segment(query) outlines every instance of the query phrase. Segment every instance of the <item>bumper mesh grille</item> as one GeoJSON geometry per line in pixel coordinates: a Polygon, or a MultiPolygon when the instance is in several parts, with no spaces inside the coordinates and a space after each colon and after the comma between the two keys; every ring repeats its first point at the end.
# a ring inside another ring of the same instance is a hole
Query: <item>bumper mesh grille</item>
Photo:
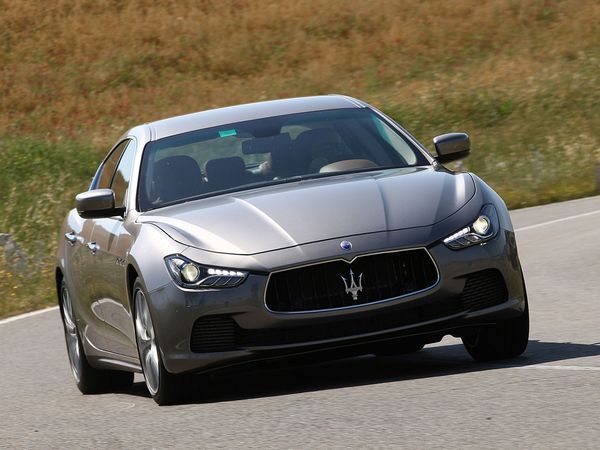
{"type": "Polygon", "coordinates": [[[422,249],[362,256],[358,258],[350,264],[344,261],[332,261],[278,272],[271,275],[266,294],[266,305],[272,312],[297,312],[339,308],[370,303],[405,295],[432,287],[437,282],[438,276],[435,265],[426,250],[422,249]],[[346,292],[346,288],[352,286],[352,280],[363,289],[355,295],[346,292]]]}
{"type": "Polygon", "coordinates": [[[358,318],[347,319],[333,318],[332,321],[306,326],[298,327],[258,329],[242,329],[230,316],[211,316],[200,318],[194,323],[191,339],[191,350],[198,353],[228,351],[250,347],[288,345],[314,341],[340,338],[386,330],[442,318],[468,311],[473,311],[501,304],[508,299],[508,293],[503,277],[498,270],[486,270],[471,274],[467,277],[462,295],[389,311],[383,311],[358,318]]]}
{"type": "Polygon", "coordinates": [[[192,332],[191,339],[191,351],[198,353],[213,352],[230,351],[236,349],[236,340],[235,338],[237,325],[234,320],[229,317],[219,316],[208,316],[195,321],[192,332]]]}
{"type": "Polygon", "coordinates": [[[462,295],[462,303],[465,310],[477,310],[497,305],[507,301],[508,297],[508,292],[502,274],[497,270],[485,270],[468,275],[462,295]]]}

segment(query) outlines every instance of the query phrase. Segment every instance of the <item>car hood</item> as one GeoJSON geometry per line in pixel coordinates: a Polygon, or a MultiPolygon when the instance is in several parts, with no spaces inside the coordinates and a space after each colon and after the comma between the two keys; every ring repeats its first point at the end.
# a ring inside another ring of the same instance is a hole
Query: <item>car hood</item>
{"type": "Polygon", "coordinates": [[[249,255],[335,238],[345,238],[355,235],[433,225],[453,214],[472,198],[475,192],[474,181],[469,174],[448,172],[430,167],[418,167],[349,174],[306,180],[215,196],[158,209],[141,215],[137,221],[155,224],[174,240],[186,245],[213,252],[249,255]]]}

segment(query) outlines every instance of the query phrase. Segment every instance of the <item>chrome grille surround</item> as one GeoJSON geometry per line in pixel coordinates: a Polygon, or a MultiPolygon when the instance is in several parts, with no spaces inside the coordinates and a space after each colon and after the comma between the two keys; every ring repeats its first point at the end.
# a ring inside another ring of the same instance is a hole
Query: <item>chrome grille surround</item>
{"type": "Polygon", "coordinates": [[[356,255],[350,260],[340,257],[291,267],[271,272],[268,277],[264,293],[263,303],[265,307],[270,313],[279,314],[306,314],[326,312],[331,311],[352,309],[357,308],[374,305],[386,302],[393,301],[407,297],[420,294],[435,288],[440,283],[440,273],[437,264],[426,247],[413,247],[412,248],[388,250],[379,252],[375,252],[356,255]],[[428,286],[420,289],[399,295],[373,301],[338,307],[293,311],[280,311],[271,309],[268,304],[268,294],[273,275],[281,273],[318,265],[323,265],[335,262],[345,262],[349,269],[354,262],[360,258],[373,257],[379,255],[385,255],[405,252],[424,252],[430,261],[435,271],[435,281],[428,286]]]}

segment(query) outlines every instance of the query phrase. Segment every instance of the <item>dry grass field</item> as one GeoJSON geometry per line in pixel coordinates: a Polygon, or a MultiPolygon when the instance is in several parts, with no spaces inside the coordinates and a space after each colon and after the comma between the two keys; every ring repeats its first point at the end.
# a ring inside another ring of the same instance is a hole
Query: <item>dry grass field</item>
{"type": "Polygon", "coordinates": [[[595,0],[380,0],[184,1],[0,0],[0,233],[10,233],[27,256],[31,269],[19,272],[11,262],[0,259],[0,317],[52,302],[50,271],[58,226],[75,193],[84,189],[103,153],[128,126],[168,116],[243,102],[335,92],[363,98],[396,118],[427,145],[436,134],[451,131],[469,131],[473,144],[473,155],[463,165],[488,180],[512,208],[591,194],[595,191],[594,165],[600,162],[600,3],[595,0]]]}

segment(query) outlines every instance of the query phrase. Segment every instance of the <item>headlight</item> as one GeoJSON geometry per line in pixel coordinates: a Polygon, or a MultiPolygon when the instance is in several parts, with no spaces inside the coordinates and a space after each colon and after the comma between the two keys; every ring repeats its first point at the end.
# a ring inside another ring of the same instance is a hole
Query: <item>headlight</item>
{"type": "Polygon", "coordinates": [[[176,284],[183,287],[192,289],[215,288],[225,288],[238,286],[247,278],[248,272],[238,270],[204,266],[194,262],[180,255],[166,256],[165,261],[170,274],[176,284]]]}
{"type": "Polygon", "coordinates": [[[499,223],[496,208],[491,204],[484,205],[479,215],[474,222],[444,239],[443,243],[452,249],[459,249],[485,242],[496,236],[499,228],[499,223]]]}

